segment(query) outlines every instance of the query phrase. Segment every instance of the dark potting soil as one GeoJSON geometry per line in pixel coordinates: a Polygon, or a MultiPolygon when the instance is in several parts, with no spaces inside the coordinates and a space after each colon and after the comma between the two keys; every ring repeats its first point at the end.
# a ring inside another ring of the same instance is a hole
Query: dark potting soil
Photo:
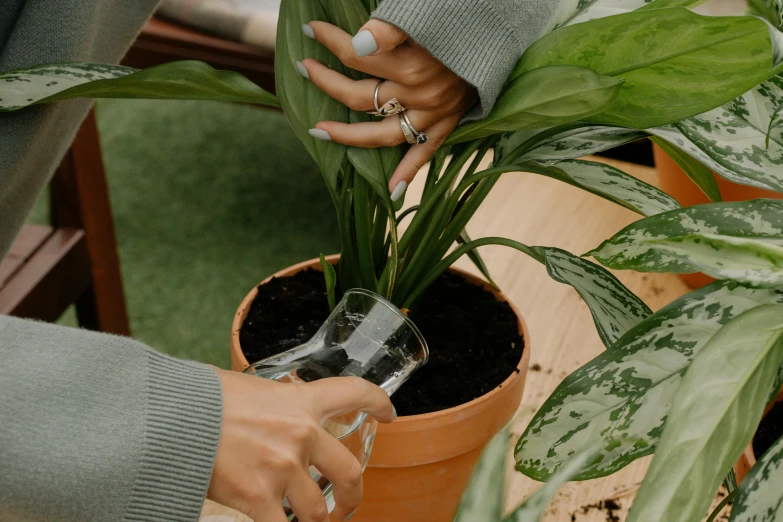
{"type": "MultiPolygon", "coordinates": [[[[452,273],[446,273],[433,283],[410,314],[428,344],[430,352],[429,362],[415,373],[407,383],[393,395],[393,401],[399,415],[414,415],[434,412],[463,404],[484,395],[499,385],[515,371],[524,347],[515,314],[507,303],[497,301],[492,294],[452,273]]],[[[330,314],[322,272],[310,269],[286,278],[277,278],[260,287],[240,332],[240,343],[248,361],[254,362],[300,345],[310,339],[330,314]]]]}
{"type": "Polygon", "coordinates": [[[758,460],[773,444],[783,436],[783,402],[777,402],[762,420],[754,437],[752,445],[754,454],[758,460]]]}

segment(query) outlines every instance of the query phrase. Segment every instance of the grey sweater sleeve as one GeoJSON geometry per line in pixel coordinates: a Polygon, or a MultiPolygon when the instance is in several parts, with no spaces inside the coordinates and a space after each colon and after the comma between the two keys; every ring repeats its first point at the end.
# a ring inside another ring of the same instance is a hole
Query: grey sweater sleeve
{"type": "Polygon", "coordinates": [[[208,486],[221,428],[222,401],[220,384],[215,371],[208,366],[177,360],[154,351],[131,339],[0,316],[0,481],[0,521],[197,521],[208,486]]]}
{"type": "Polygon", "coordinates": [[[397,26],[454,72],[477,88],[480,98],[480,105],[468,115],[470,119],[484,117],[491,110],[511,70],[525,49],[541,36],[545,27],[553,15],[559,0],[444,0],[436,1],[414,0],[383,0],[372,16],[397,26]]]}

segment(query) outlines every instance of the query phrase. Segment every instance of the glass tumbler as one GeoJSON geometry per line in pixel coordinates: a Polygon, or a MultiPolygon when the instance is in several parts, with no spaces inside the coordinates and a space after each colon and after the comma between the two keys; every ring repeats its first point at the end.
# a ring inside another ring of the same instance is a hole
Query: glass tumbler
{"type": "MultiPolygon", "coordinates": [[[[377,294],[361,289],[354,289],[347,292],[315,335],[306,343],[287,351],[252,364],[244,372],[280,382],[309,382],[324,378],[344,376],[359,376],[379,386],[391,395],[409,378],[413,371],[428,361],[428,348],[416,325],[395,306],[377,294]]],[[[375,420],[360,412],[327,419],[323,427],[344,444],[365,467],[369,459],[377,425],[375,420]]],[[[311,465],[311,477],[320,485],[330,512],[335,508],[331,484],[311,465]]],[[[298,521],[285,500],[284,508],[289,521],[298,521]]]]}

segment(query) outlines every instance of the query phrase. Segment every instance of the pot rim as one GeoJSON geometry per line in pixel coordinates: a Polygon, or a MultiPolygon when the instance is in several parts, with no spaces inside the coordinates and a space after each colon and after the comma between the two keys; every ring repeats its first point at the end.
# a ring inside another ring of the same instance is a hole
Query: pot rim
{"type": "MultiPolygon", "coordinates": [[[[418,423],[424,420],[432,420],[447,416],[452,416],[477,407],[490,400],[521,375],[526,372],[530,356],[530,335],[527,325],[517,307],[500,291],[494,288],[490,284],[465,270],[453,266],[448,269],[466,279],[468,283],[480,286],[492,294],[497,300],[506,302],[515,314],[523,340],[523,347],[519,362],[509,376],[500,384],[487,393],[470,401],[454,407],[429,413],[405,416],[401,416],[391,424],[390,428],[403,428],[410,424],[418,423]]],[[[231,352],[246,367],[250,365],[243,353],[239,340],[239,332],[246,316],[246,311],[255,299],[259,287],[278,277],[288,277],[292,274],[310,268],[321,271],[320,258],[315,258],[285,268],[266,278],[248,292],[240,304],[233,320],[232,327],[231,352]]],[[[339,258],[339,254],[326,256],[327,261],[334,265],[339,258]]]]}

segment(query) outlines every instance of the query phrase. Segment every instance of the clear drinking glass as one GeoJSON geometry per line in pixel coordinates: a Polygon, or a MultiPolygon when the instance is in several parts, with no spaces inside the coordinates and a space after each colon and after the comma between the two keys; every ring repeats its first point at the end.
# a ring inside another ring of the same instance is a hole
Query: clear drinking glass
{"type": "MultiPolygon", "coordinates": [[[[280,382],[308,382],[330,377],[347,376],[359,376],[379,386],[391,395],[409,378],[413,371],[428,361],[428,349],[425,341],[413,322],[395,306],[380,296],[361,288],[348,291],[315,335],[308,342],[290,350],[251,365],[244,372],[280,382]]],[[[363,413],[354,413],[329,419],[324,424],[324,428],[344,444],[365,467],[369,459],[377,425],[376,421],[363,413]]],[[[334,507],[331,483],[311,465],[310,475],[320,486],[331,512],[334,507]]],[[[285,500],[284,507],[289,521],[298,521],[285,500]]]]}

